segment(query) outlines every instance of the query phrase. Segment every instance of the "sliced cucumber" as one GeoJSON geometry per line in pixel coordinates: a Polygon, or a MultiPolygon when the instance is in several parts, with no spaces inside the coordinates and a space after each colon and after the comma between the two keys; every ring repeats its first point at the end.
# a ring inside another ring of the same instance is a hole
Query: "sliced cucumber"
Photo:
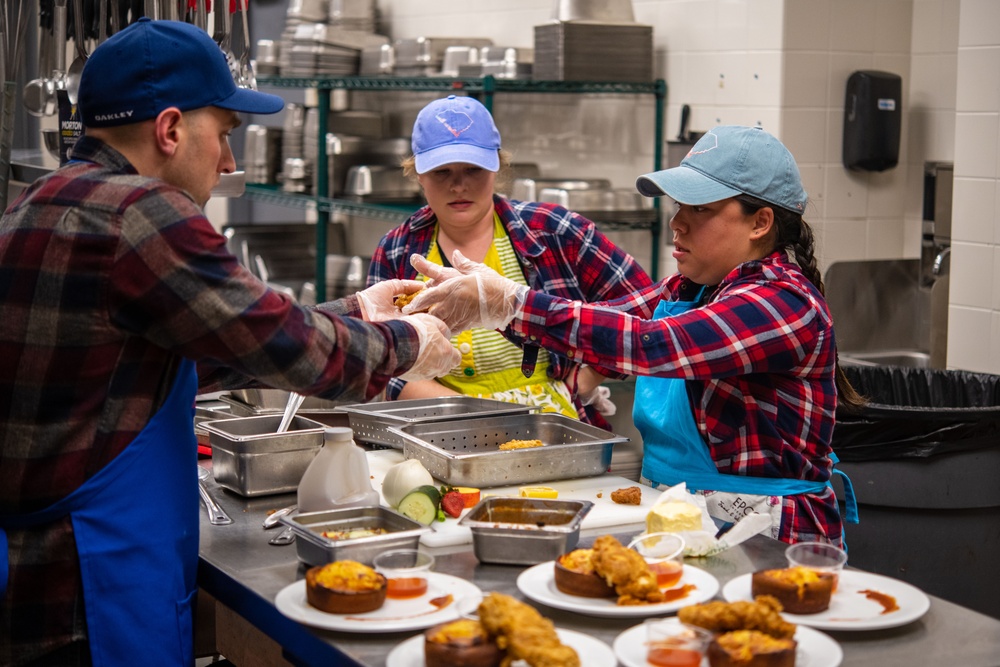
{"type": "Polygon", "coordinates": [[[436,520],[441,497],[440,493],[435,487],[428,485],[423,485],[407,493],[400,502],[397,508],[400,513],[425,525],[430,525],[436,520]]]}

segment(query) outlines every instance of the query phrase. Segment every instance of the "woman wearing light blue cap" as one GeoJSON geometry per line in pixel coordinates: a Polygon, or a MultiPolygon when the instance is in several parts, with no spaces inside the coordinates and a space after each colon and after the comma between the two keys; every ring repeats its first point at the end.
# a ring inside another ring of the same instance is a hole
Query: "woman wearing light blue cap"
{"type": "MultiPolygon", "coordinates": [[[[413,155],[404,162],[404,172],[420,184],[428,204],[381,240],[370,265],[369,286],[383,280],[419,278],[418,273],[409,263],[410,254],[421,254],[437,265],[447,265],[447,258],[457,249],[517,283],[566,298],[591,302],[621,297],[651,284],[650,278],[632,257],[613,244],[587,219],[556,204],[510,201],[494,193],[510,172],[510,153],[501,149],[501,137],[488,110],[474,98],[451,96],[428,103],[418,114],[412,134],[413,155]]],[[[536,358],[538,348],[530,345],[525,352],[494,331],[476,328],[456,333],[451,340],[462,355],[462,363],[445,377],[417,382],[392,381],[387,391],[390,398],[422,398],[461,394],[531,405],[609,428],[603,417],[615,409],[599,384],[605,377],[564,357],[546,355],[536,358]]]]}
{"type": "MultiPolygon", "coordinates": [[[[770,516],[773,537],[789,542],[818,540],[842,545],[842,520],[830,481],[834,462],[831,441],[837,402],[858,406],[861,402],[838,367],[834,332],[815,258],[812,230],[802,217],[807,200],[793,156],[776,138],[759,128],[724,126],[715,128],[698,141],[678,167],[639,177],[636,188],[646,196],[669,195],[678,205],[670,222],[678,273],[653,286],[612,302],[588,305],[532,291],[502,279],[483,266],[456,255],[451,270],[438,270],[417,256],[411,260],[439,286],[424,291],[408,306],[416,310],[429,307],[454,330],[470,324],[504,329],[513,340],[528,340],[604,370],[638,375],[634,419],[644,441],[643,477],[655,484],[681,484],[705,494],[711,514],[719,520],[734,522],[750,511],[770,516]]],[[[847,521],[856,520],[856,510],[849,496],[847,521]]]]}

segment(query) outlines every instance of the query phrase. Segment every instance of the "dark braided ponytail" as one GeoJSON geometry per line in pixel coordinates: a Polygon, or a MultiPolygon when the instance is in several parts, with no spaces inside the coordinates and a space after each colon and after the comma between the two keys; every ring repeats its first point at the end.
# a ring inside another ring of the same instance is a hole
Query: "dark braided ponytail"
{"type": "MultiPolygon", "coordinates": [[[[783,248],[793,251],[796,262],[805,276],[825,296],[825,289],[814,253],[814,238],[812,229],[800,214],[749,195],[741,194],[734,198],[741,204],[744,215],[752,215],[762,208],[770,207],[774,214],[776,237],[775,248],[783,248]]],[[[835,379],[838,395],[838,403],[848,410],[860,408],[867,402],[853,387],[839,364],[839,358],[835,350],[835,379]]]]}

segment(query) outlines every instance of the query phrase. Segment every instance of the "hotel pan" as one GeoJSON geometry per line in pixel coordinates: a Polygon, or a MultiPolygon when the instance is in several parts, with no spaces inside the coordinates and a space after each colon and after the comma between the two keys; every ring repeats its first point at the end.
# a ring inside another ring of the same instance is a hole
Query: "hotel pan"
{"type": "Polygon", "coordinates": [[[576,547],[583,519],[593,506],[593,502],[581,500],[557,500],[504,497],[494,497],[481,500],[459,523],[470,528],[473,538],[474,554],[483,563],[529,565],[552,560],[576,547]]]}

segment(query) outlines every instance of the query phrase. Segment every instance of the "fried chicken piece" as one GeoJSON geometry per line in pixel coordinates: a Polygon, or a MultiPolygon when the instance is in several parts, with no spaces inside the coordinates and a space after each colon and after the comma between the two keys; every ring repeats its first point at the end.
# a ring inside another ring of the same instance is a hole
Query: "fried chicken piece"
{"type": "Polygon", "coordinates": [[[580,667],[581,663],[575,650],[561,643],[551,621],[541,616],[536,609],[509,596],[498,593],[490,593],[479,605],[478,612],[482,626],[495,641],[499,648],[508,650],[501,667],[507,667],[517,659],[525,660],[531,667],[580,667]]]}
{"type": "Polygon", "coordinates": [[[518,440],[514,439],[506,442],[499,445],[498,449],[502,451],[520,449],[541,447],[545,445],[540,439],[526,440],[518,440]]]}
{"type": "Polygon", "coordinates": [[[713,632],[721,633],[738,630],[757,630],[776,638],[790,638],[795,634],[796,626],[785,621],[780,614],[782,606],[776,598],[766,595],[759,595],[753,602],[745,601],[737,601],[730,603],[715,601],[685,607],[679,610],[677,616],[681,622],[705,628],[713,632]]]}
{"type": "Polygon", "coordinates": [[[658,585],[657,578],[649,569],[643,557],[636,551],[626,548],[614,536],[606,535],[597,538],[594,543],[592,560],[595,570],[609,585],[614,587],[619,596],[618,605],[630,605],[661,602],[663,595],[658,585]]]}
{"type": "Polygon", "coordinates": [[[618,504],[637,505],[641,504],[642,497],[640,487],[636,486],[629,487],[612,491],[611,496],[612,501],[618,504]]]}

